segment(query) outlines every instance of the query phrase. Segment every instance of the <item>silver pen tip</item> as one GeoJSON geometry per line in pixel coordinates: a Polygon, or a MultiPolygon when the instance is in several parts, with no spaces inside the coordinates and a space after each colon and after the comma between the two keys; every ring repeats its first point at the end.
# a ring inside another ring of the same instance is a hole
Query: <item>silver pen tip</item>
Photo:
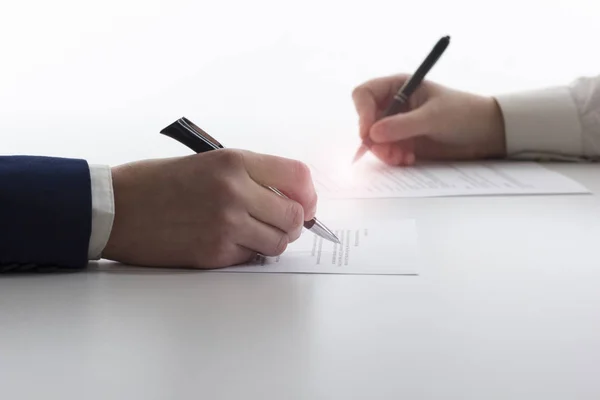
{"type": "Polygon", "coordinates": [[[319,236],[325,239],[337,244],[341,244],[341,243],[335,234],[328,228],[318,220],[315,218],[313,218],[314,223],[310,229],[312,231],[319,236]]]}

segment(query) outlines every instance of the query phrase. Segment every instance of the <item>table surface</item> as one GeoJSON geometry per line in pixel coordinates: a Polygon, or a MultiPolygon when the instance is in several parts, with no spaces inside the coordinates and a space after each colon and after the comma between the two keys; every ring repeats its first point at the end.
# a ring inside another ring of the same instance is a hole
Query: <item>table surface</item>
{"type": "MultiPolygon", "coordinates": [[[[426,399],[492,400],[499,399],[600,399],[600,255],[600,201],[596,195],[538,196],[362,200],[320,203],[319,216],[326,222],[335,211],[365,217],[411,218],[416,221],[421,260],[420,276],[265,275],[90,266],[87,271],[75,274],[0,276],[0,399],[88,400],[239,399],[281,400],[426,399]]],[[[299,4],[279,1],[107,0],[99,7],[70,0],[3,1],[0,19],[3,58],[0,67],[0,154],[30,154],[83,158],[92,163],[116,164],[140,159],[191,154],[186,147],[158,132],[180,116],[186,116],[229,147],[303,156],[322,150],[328,158],[356,150],[359,133],[350,91],[363,81],[388,74],[412,73],[439,36],[452,35],[452,45],[427,78],[453,88],[488,95],[567,84],[579,76],[594,76],[600,69],[596,46],[600,31],[597,0],[487,2],[468,0],[391,1],[306,0],[299,4]]],[[[551,165],[600,194],[600,165],[551,165]]]]}
{"type": "MultiPolygon", "coordinates": [[[[236,274],[91,265],[87,272],[68,274],[2,276],[0,280],[0,394],[7,399],[336,399],[596,399],[600,397],[600,318],[600,202],[596,195],[560,195],[403,199],[353,200],[321,204],[322,215],[335,208],[339,212],[359,212],[366,217],[386,215],[416,220],[421,260],[420,276],[379,276],[236,274]]],[[[594,192],[600,192],[600,171],[597,165],[556,164],[548,166],[583,183],[594,192]]]]}

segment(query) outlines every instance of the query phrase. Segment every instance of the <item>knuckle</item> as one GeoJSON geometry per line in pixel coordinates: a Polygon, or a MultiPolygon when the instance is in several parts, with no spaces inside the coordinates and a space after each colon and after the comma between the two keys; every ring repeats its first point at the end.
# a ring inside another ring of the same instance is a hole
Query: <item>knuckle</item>
{"type": "Polygon", "coordinates": [[[292,166],[293,174],[295,178],[300,184],[304,185],[308,184],[311,180],[311,175],[310,168],[304,163],[300,161],[294,160],[292,166]]]}
{"type": "Polygon", "coordinates": [[[352,98],[355,99],[362,96],[366,90],[364,84],[362,85],[360,85],[354,88],[352,92],[352,98]]]}
{"type": "Polygon", "coordinates": [[[286,217],[286,221],[290,231],[292,231],[296,229],[303,223],[304,219],[304,212],[303,208],[300,204],[296,202],[290,201],[287,206],[286,217]]]}
{"type": "Polygon", "coordinates": [[[314,189],[311,197],[308,203],[308,208],[306,209],[316,211],[318,200],[318,196],[314,189]]]}
{"type": "Polygon", "coordinates": [[[282,233],[279,237],[274,246],[272,255],[277,256],[282,254],[287,248],[289,241],[288,235],[286,233],[282,233]]]}
{"type": "Polygon", "coordinates": [[[241,150],[233,149],[218,149],[219,154],[219,158],[222,163],[227,167],[233,169],[239,169],[244,168],[244,155],[241,150]]]}
{"type": "Polygon", "coordinates": [[[217,230],[221,237],[223,237],[231,241],[231,239],[238,228],[239,222],[241,219],[239,214],[234,208],[230,207],[224,207],[219,210],[216,214],[217,219],[216,223],[218,228],[217,230]]]}
{"type": "Polygon", "coordinates": [[[241,202],[243,197],[242,185],[240,180],[229,177],[222,177],[215,182],[213,194],[218,206],[223,210],[233,207],[241,202]]]}
{"type": "Polygon", "coordinates": [[[292,243],[299,239],[302,233],[302,231],[303,227],[301,226],[299,227],[290,233],[289,232],[288,239],[289,243],[292,243]]]}
{"type": "Polygon", "coordinates": [[[217,182],[217,189],[220,194],[231,195],[237,195],[237,186],[238,186],[234,180],[229,178],[225,178],[223,179],[219,179],[217,182]]]}

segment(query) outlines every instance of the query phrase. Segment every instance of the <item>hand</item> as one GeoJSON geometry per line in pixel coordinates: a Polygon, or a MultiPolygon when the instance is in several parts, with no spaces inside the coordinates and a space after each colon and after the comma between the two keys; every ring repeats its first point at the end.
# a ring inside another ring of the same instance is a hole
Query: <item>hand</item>
{"type": "Polygon", "coordinates": [[[308,167],[297,161],[244,151],[225,149],[179,158],[140,161],[113,168],[112,172],[115,197],[115,219],[108,243],[103,254],[104,258],[137,265],[206,268],[218,268],[242,263],[254,257],[256,253],[271,256],[282,254],[288,244],[299,237],[305,220],[315,217],[317,198],[308,167]],[[277,187],[291,199],[284,199],[261,185],[277,187]]]}
{"type": "Polygon", "coordinates": [[[409,76],[399,75],[371,80],[356,88],[353,93],[353,98],[359,117],[359,129],[361,139],[369,137],[374,144],[370,150],[381,160],[392,165],[412,165],[416,159],[433,160],[463,160],[505,156],[506,151],[503,121],[500,109],[494,98],[479,96],[450,89],[431,82],[424,81],[409,99],[407,106],[400,114],[380,119],[396,93],[409,76]]]}

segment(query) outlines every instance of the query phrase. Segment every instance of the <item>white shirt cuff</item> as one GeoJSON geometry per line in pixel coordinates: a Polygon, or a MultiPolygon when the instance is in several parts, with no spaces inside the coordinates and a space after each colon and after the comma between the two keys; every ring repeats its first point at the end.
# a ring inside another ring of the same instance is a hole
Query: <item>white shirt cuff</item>
{"type": "Polygon", "coordinates": [[[527,153],[536,154],[556,155],[557,158],[578,157],[583,155],[582,142],[582,129],[577,109],[568,88],[564,87],[546,89],[496,96],[504,118],[507,152],[509,157],[527,153]]]}
{"type": "Polygon", "coordinates": [[[115,210],[114,203],[114,197],[111,170],[109,166],[101,165],[90,165],[91,188],[92,200],[92,227],[88,250],[88,259],[93,260],[97,260],[101,258],[101,254],[107,244],[113,224],[115,210]]]}

